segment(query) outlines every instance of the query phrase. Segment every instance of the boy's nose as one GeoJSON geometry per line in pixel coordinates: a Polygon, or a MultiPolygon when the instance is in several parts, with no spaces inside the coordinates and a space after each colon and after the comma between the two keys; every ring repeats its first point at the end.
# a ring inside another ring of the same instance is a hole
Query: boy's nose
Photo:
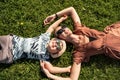
{"type": "Polygon", "coordinates": [[[54,41],[52,42],[53,46],[56,46],[56,42],[54,41]]]}

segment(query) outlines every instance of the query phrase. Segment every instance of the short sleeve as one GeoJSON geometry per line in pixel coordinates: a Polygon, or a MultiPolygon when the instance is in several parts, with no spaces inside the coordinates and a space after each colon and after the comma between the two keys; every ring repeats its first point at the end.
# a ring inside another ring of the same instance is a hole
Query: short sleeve
{"type": "Polygon", "coordinates": [[[80,22],[76,22],[74,25],[74,30],[80,29],[80,28],[84,27],[84,25],[79,23],[80,22]]]}
{"type": "Polygon", "coordinates": [[[43,34],[39,35],[45,38],[50,38],[51,34],[52,33],[47,32],[45,33],[41,33],[43,34]]]}
{"type": "Polygon", "coordinates": [[[41,56],[41,60],[50,62],[50,56],[48,51],[46,51],[46,53],[39,56],[41,56]]]}
{"type": "Polygon", "coordinates": [[[93,29],[88,28],[90,27],[86,27],[86,26],[79,23],[75,23],[74,27],[75,25],[75,28],[73,32],[75,34],[81,35],[85,35],[89,37],[96,38],[100,38],[104,36],[105,34],[106,33],[93,29]]]}
{"type": "Polygon", "coordinates": [[[77,63],[77,64],[83,62],[85,58],[85,54],[78,51],[75,51],[72,53],[73,57],[73,61],[77,63]]]}
{"type": "Polygon", "coordinates": [[[120,36],[120,23],[119,25],[117,24],[115,25],[111,25],[104,28],[104,32],[108,34],[108,33],[111,34],[118,36],[120,36]]]}

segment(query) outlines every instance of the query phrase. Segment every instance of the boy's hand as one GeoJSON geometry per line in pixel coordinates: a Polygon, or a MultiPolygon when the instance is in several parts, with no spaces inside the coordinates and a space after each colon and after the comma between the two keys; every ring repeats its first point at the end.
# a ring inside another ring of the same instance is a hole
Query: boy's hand
{"type": "Polygon", "coordinates": [[[67,19],[69,17],[65,15],[61,17],[63,21],[67,19]]]}
{"type": "Polygon", "coordinates": [[[50,24],[50,22],[54,21],[56,17],[54,13],[53,15],[47,17],[44,21],[44,25],[50,24]]]}

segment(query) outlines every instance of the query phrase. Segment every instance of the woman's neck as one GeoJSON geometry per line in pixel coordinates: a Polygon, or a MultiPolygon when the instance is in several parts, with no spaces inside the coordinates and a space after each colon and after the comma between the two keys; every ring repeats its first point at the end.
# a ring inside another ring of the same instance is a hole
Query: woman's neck
{"type": "Polygon", "coordinates": [[[73,34],[69,35],[66,39],[66,41],[67,41],[75,45],[78,45],[80,42],[80,44],[84,44],[89,42],[89,38],[87,36],[83,35],[80,35],[73,34]]]}
{"type": "Polygon", "coordinates": [[[75,42],[76,39],[77,41],[78,35],[72,34],[70,35],[66,38],[66,42],[67,41],[74,44],[75,42]]]}

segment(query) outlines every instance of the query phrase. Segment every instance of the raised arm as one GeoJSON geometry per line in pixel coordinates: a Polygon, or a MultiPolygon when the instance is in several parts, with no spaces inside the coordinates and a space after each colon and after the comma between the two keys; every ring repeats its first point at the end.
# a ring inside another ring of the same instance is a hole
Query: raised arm
{"type": "Polygon", "coordinates": [[[80,19],[76,11],[73,7],[70,7],[66,8],[58,12],[47,17],[44,21],[44,25],[48,24],[53,21],[58,17],[62,17],[62,16],[66,15],[71,17],[74,23],[79,22],[77,23],[81,23],[80,19]]]}
{"type": "Polygon", "coordinates": [[[55,22],[51,25],[50,26],[46,31],[47,32],[52,33],[56,28],[57,27],[58,27],[60,23],[64,21],[66,18],[67,20],[67,16],[64,16],[62,17],[55,22]]]}
{"type": "Polygon", "coordinates": [[[51,74],[49,70],[45,68],[46,67],[42,65],[44,64],[41,65],[45,74],[46,74],[48,78],[55,80],[78,80],[80,74],[81,64],[82,63],[77,64],[74,62],[70,73],[70,77],[65,77],[67,78],[57,76],[52,74],[51,74]]]}

